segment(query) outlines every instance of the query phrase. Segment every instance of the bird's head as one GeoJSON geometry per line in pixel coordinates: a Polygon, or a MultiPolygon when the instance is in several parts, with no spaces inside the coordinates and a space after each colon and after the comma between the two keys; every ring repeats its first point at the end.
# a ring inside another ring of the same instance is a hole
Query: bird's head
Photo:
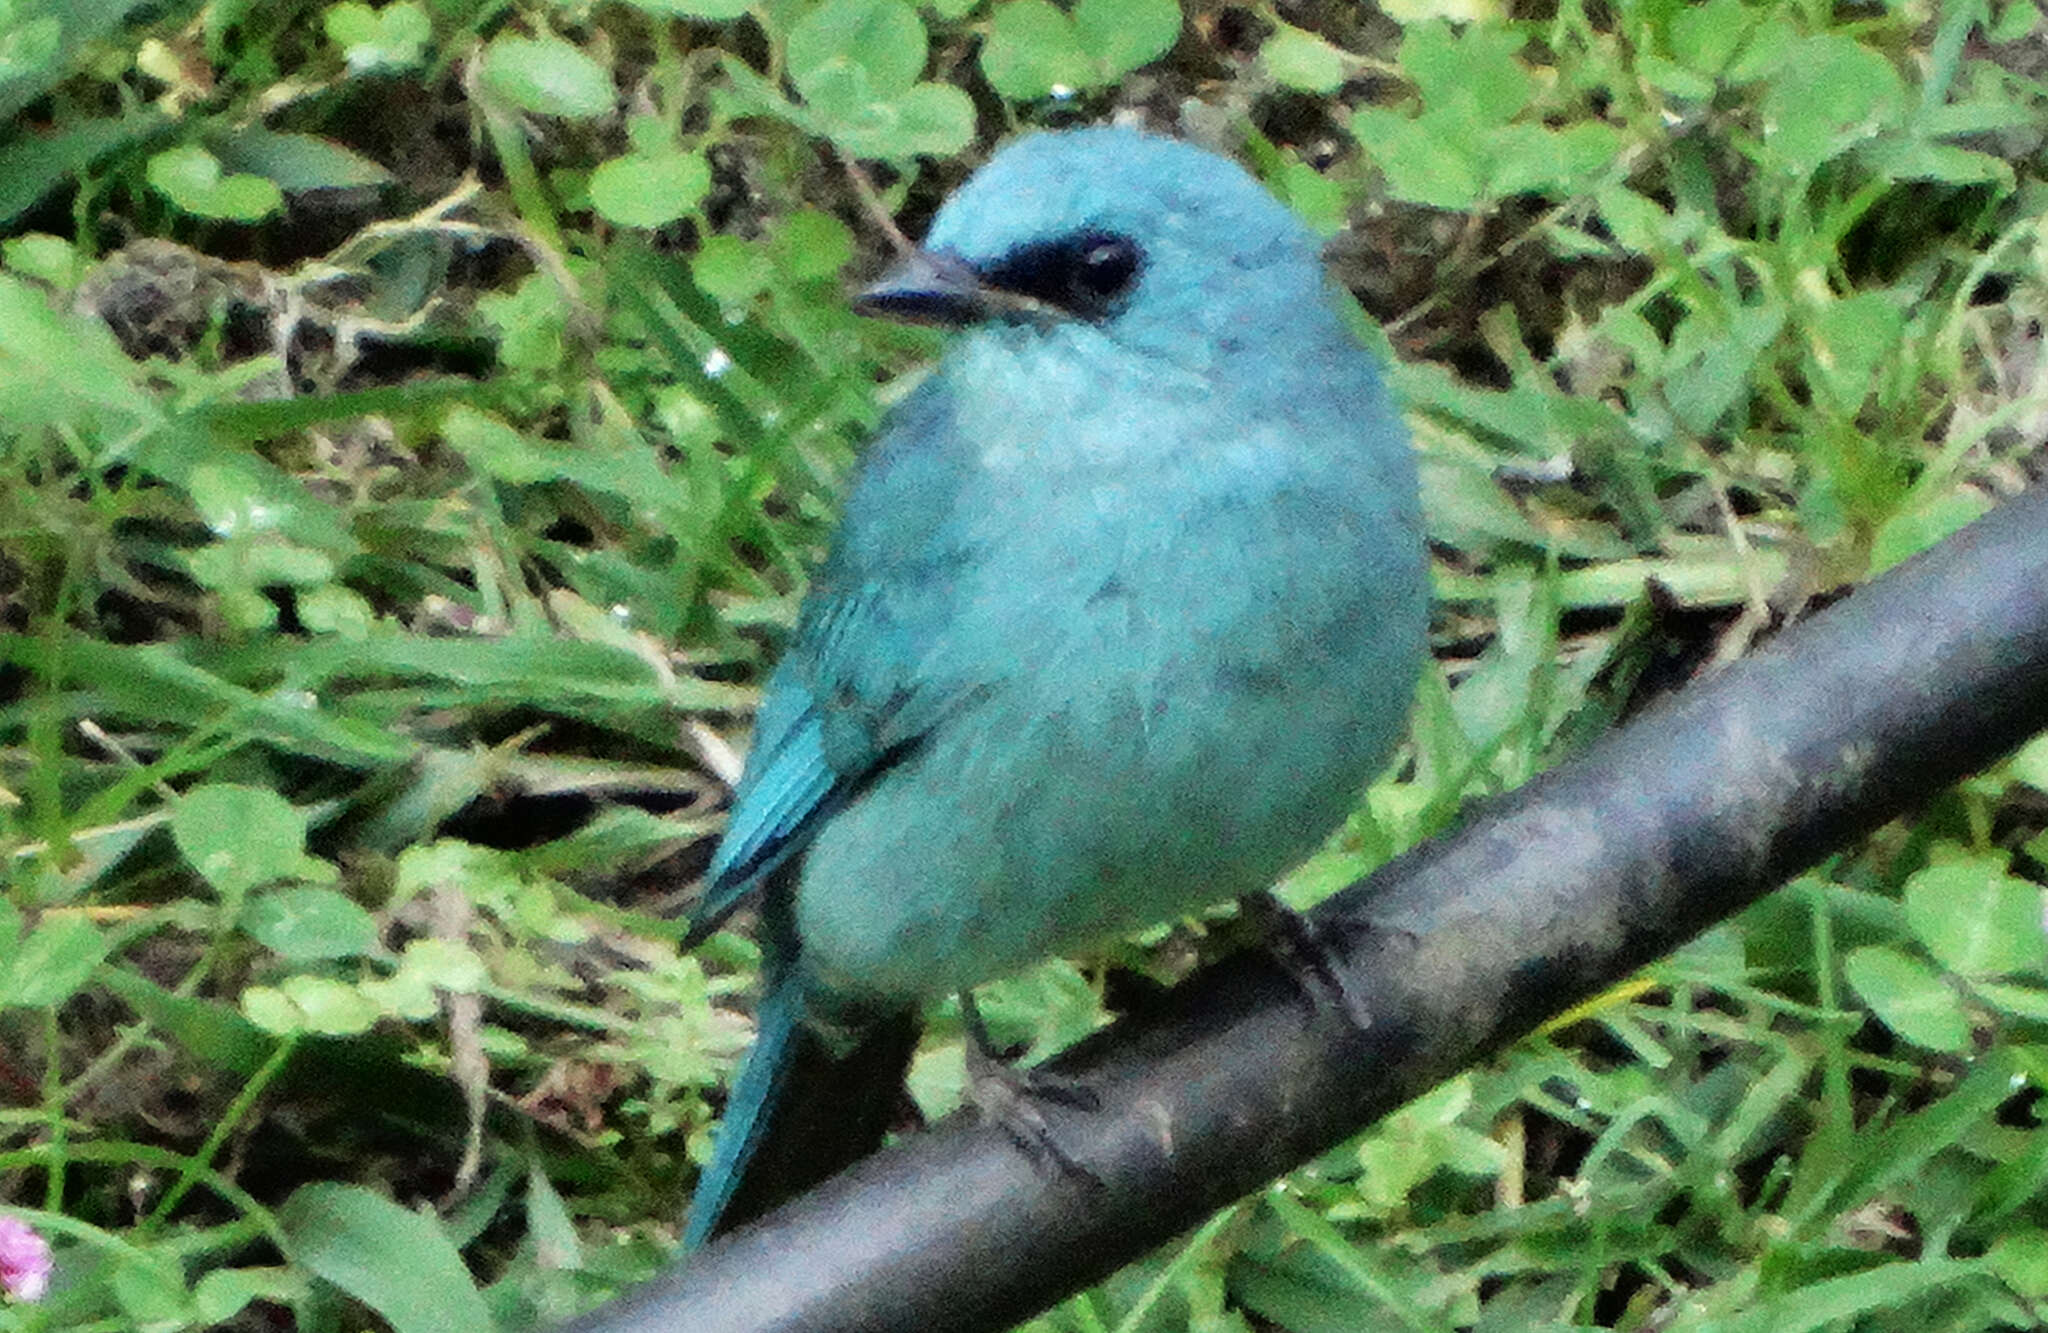
{"type": "Polygon", "coordinates": [[[1316,241],[1298,219],[1234,162],[1187,143],[1122,128],[1100,127],[1033,135],[1007,146],[969,178],[938,211],[922,248],[860,296],[857,308],[876,316],[956,328],[998,323],[1050,329],[1092,328],[1121,343],[1156,344],[1202,336],[1257,341],[1269,326],[1327,309],[1316,241]]]}

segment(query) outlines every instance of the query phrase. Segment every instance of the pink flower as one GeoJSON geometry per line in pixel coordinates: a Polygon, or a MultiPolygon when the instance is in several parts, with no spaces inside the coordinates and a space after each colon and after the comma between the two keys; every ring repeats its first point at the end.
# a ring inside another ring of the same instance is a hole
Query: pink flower
{"type": "Polygon", "coordinates": [[[22,1301],[31,1302],[40,1300],[47,1292],[53,1267],[49,1243],[25,1223],[11,1216],[0,1215],[0,1294],[22,1301]]]}

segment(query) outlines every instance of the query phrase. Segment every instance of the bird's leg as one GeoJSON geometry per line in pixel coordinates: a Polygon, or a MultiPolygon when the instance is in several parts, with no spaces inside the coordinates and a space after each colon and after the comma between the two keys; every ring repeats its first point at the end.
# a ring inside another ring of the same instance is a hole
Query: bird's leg
{"type": "Polygon", "coordinates": [[[1021,1070],[1009,1063],[993,1045],[973,994],[963,990],[958,997],[967,1037],[966,1048],[967,1096],[981,1117],[1002,1128],[1023,1153],[1035,1162],[1049,1163],[1064,1174],[1095,1182],[1098,1178],[1059,1144],[1042,1108],[1047,1103],[1091,1112],[1099,1107],[1098,1094],[1080,1082],[1035,1070],[1021,1070]]]}
{"type": "Polygon", "coordinates": [[[1335,1012],[1360,1031],[1371,1028],[1374,1019],[1364,997],[1346,983],[1344,972],[1328,933],[1309,917],[1286,905],[1270,888],[1241,900],[1247,918],[1259,932],[1268,948],[1318,1012],[1335,1012]]]}

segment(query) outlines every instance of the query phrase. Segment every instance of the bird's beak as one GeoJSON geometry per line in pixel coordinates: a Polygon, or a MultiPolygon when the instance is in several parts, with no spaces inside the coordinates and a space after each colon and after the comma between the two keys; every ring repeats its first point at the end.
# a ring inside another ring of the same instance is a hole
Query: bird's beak
{"type": "Polygon", "coordinates": [[[854,309],[861,314],[906,323],[958,329],[982,321],[996,312],[992,293],[970,267],[946,254],[915,250],[854,299],[854,309]]]}

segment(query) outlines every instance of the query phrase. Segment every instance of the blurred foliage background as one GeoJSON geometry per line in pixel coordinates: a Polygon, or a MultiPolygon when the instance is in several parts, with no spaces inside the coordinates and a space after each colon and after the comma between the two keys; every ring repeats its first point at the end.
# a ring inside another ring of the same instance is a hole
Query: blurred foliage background
{"type": "MultiPolygon", "coordinates": [[[[0,1044],[0,1205],[56,1246],[58,1281],[42,1303],[0,1302],[0,1330],[439,1330],[543,1326],[650,1272],[667,1249],[748,1022],[754,950],[743,929],[679,958],[676,918],[708,853],[763,664],[773,659],[861,438],[937,351],[931,335],[853,318],[843,294],[1007,135],[1115,117],[1198,139],[1244,160],[1328,240],[1333,273],[1377,323],[1422,454],[1441,608],[1412,744],[1286,895],[1308,904],[1826,600],[1953,530],[2042,472],[2048,420],[2048,17],[2036,2],[1315,0],[0,0],[0,1044]]],[[[1125,1274],[1033,1322],[1034,1333],[1408,1329],[1974,1330],[2048,1325],[2047,741],[2042,741],[1125,1274]]],[[[1039,1056],[1227,945],[1223,911],[989,988],[998,1037],[1039,1056]]],[[[957,1016],[940,1013],[914,1079],[928,1113],[950,1107],[961,1083],[957,1016]]]]}

